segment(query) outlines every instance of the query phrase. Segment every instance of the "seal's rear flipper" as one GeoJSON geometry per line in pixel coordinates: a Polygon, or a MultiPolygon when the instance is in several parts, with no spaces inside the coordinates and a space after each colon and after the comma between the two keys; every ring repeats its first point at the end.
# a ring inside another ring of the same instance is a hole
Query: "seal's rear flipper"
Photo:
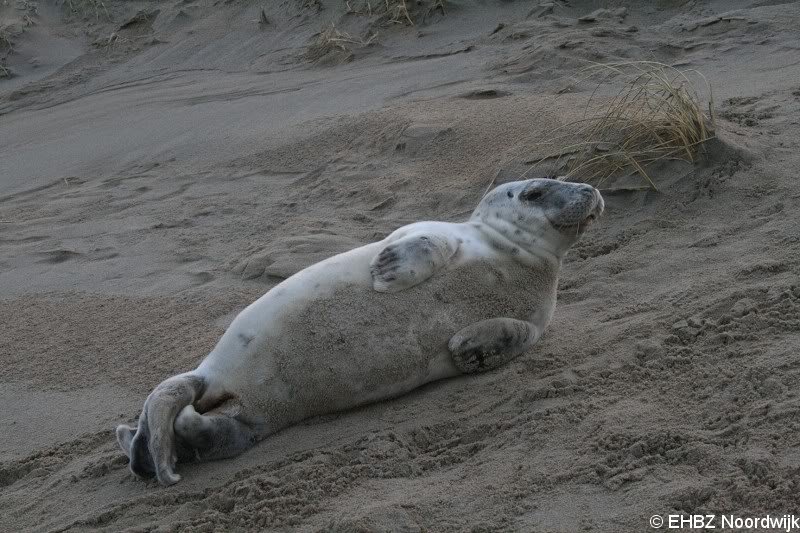
{"type": "Polygon", "coordinates": [[[131,427],[127,425],[119,425],[116,429],[116,435],[118,444],[127,457],[130,458],[131,453],[130,452],[131,442],[136,432],[136,428],[131,427]]]}
{"type": "Polygon", "coordinates": [[[458,332],[451,338],[448,344],[456,367],[464,373],[474,373],[489,370],[500,366],[515,358],[536,342],[541,334],[538,328],[530,322],[509,318],[493,318],[471,324],[458,332]]]}
{"type": "Polygon", "coordinates": [[[450,241],[447,237],[436,235],[410,235],[394,242],[382,249],[370,264],[370,269],[373,280],[373,289],[379,292],[397,292],[414,286],[430,278],[437,271],[444,267],[457,250],[458,244],[450,241]]]}
{"type": "Polygon", "coordinates": [[[145,401],[144,408],[140,417],[135,435],[126,434],[127,426],[118,426],[117,431],[118,441],[124,450],[127,444],[131,472],[141,477],[149,477],[154,473],[162,485],[171,485],[180,480],[180,476],[174,471],[177,460],[174,425],[176,417],[183,408],[195,402],[204,393],[206,386],[205,379],[197,374],[188,373],[169,378],[157,386],[145,401]]]}
{"type": "Polygon", "coordinates": [[[254,427],[239,420],[225,409],[216,409],[210,412],[201,414],[197,412],[193,406],[189,404],[177,416],[174,426],[181,452],[187,454],[187,459],[196,460],[216,460],[234,457],[253,446],[259,439],[260,434],[254,427]]]}

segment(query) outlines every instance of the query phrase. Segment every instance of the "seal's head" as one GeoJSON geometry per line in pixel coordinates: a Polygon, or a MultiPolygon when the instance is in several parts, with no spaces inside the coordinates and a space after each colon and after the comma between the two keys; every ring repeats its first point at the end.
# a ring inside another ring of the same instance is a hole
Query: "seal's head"
{"type": "Polygon", "coordinates": [[[604,211],[604,202],[598,190],[590,185],[542,178],[507,183],[499,186],[486,195],[472,214],[471,220],[484,224],[532,254],[536,254],[537,250],[545,250],[560,258],[572,244],[576,242],[591,222],[604,211]]]}

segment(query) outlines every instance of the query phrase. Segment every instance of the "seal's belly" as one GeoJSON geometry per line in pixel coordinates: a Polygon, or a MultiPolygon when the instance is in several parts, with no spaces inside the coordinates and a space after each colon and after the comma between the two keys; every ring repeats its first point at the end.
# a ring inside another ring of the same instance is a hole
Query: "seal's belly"
{"type": "Polygon", "coordinates": [[[308,416],[344,409],[367,402],[398,395],[441,376],[442,359],[450,356],[446,345],[455,332],[475,322],[493,317],[507,317],[528,320],[540,305],[554,305],[553,301],[542,301],[541,294],[550,294],[551,279],[545,279],[542,274],[512,262],[500,265],[481,262],[462,266],[436,275],[418,286],[393,294],[379,293],[362,284],[343,284],[334,290],[276,318],[275,333],[262,344],[264,352],[256,356],[270,359],[274,375],[260,377],[276,393],[264,398],[269,404],[261,407],[272,413],[283,411],[308,416]]]}

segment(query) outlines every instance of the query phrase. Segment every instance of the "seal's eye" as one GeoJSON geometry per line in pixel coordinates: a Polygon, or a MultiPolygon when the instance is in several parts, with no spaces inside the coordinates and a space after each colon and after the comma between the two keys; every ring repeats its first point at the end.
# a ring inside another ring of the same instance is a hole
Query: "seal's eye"
{"type": "Polygon", "coordinates": [[[521,199],[528,201],[534,201],[542,197],[543,192],[539,190],[533,190],[524,192],[520,195],[521,199]]]}

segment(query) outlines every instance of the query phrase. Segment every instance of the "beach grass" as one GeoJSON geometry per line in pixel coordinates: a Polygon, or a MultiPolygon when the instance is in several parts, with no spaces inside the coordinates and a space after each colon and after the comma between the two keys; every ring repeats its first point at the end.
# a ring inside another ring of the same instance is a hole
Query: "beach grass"
{"type": "Polygon", "coordinates": [[[567,123],[541,141],[536,148],[541,157],[533,162],[531,170],[548,162],[550,168],[556,167],[568,178],[600,186],[614,176],[639,175],[651,189],[659,190],[648,170],[656,163],[671,160],[680,160],[693,163],[700,157],[703,144],[714,136],[713,96],[710,85],[700,72],[692,70],[685,71],[659,62],[638,61],[606,64],[593,64],[581,70],[572,87],[593,82],[594,89],[581,118],[567,123]],[[616,87],[616,94],[609,101],[597,95],[613,93],[616,87]]]}
{"type": "Polygon", "coordinates": [[[305,52],[305,57],[310,60],[315,61],[319,60],[334,52],[342,53],[344,60],[348,60],[352,57],[352,53],[354,49],[370,45],[376,40],[378,34],[372,34],[363,39],[352,35],[342,30],[336,28],[335,24],[331,23],[323,28],[317,33],[305,52]]]}

